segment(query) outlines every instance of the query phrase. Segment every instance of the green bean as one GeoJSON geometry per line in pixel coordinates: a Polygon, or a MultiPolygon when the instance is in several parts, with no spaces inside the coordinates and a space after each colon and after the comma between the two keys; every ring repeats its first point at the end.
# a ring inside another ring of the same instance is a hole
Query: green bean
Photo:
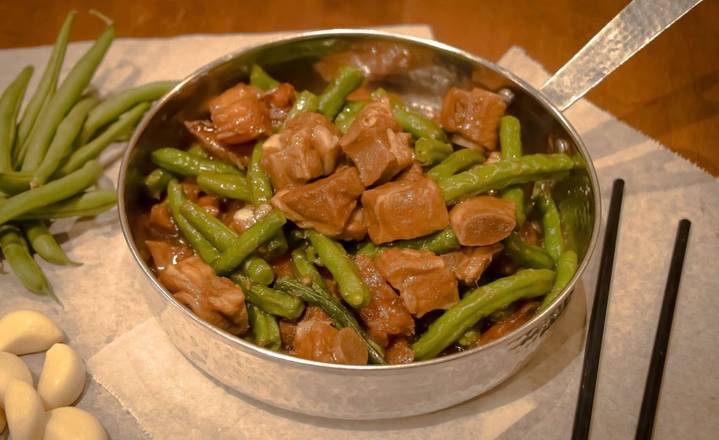
{"type": "Polygon", "coordinates": [[[524,267],[528,267],[536,269],[553,269],[555,266],[554,261],[551,256],[540,247],[527,244],[521,238],[518,233],[513,232],[503,241],[505,254],[513,261],[520,266],[524,267]]]}
{"type": "Polygon", "coordinates": [[[424,138],[420,138],[414,143],[415,159],[423,166],[431,166],[445,160],[453,151],[452,145],[435,139],[424,138]]]}
{"type": "Polygon", "coordinates": [[[336,117],[334,123],[343,134],[347,132],[359,113],[368,103],[368,101],[361,100],[363,101],[356,101],[348,102],[342,109],[336,117]]]}
{"type": "Polygon", "coordinates": [[[560,256],[557,262],[556,271],[556,278],[553,286],[549,293],[544,298],[536,313],[538,313],[544,310],[550,306],[569,283],[573,277],[578,267],[578,256],[573,250],[565,250],[560,256]]]}
{"type": "Polygon", "coordinates": [[[209,159],[204,159],[184,151],[173,148],[161,148],[152,152],[152,159],[153,163],[169,171],[182,176],[191,177],[197,176],[200,172],[204,171],[222,173],[239,173],[239,170],[233,166],[222,162],[209,159]]]}
{"type": "Polygon", "coordinates": [[[356,254],[365,256],[369,258],[374,258],[378,253],[384,249],[384,247],[380,247],[375,245],[372,241],[368,240],[360,245],[357,250],[356,254]]]}
{"type": "Polygon", "coordinates": [[[163,96],[177,84],[177,81],[157,81],[128,89],[109,97],[91,111],[85,122],[80,139],[81,144],[87,143],[98,130],[134,107],[138,104],[145,102],[151,102],[156,100],[163,96]]]}
{"type": "Polygon", "coordinates": [[[306,90],[297,95],[294,103],[287,116],[287,120],[291,119],[301,113],[306,112],[316,112],[319,107],[319,99],[316,95],[306,90]]]}
{"type": "Polygon", "coordinates": [[[415,249],[420,250],[428,250],[436,254],[441,254],[460,249],[461,247],[454,232],[451,228],[448,228],[427,236],[409,240],[402,240],[394,242],[393,245],[398,247],[415,249]]]}
{"type": "Polygon", "coordinates": [[[119,117],[117,121],[112,124],[98,136],[90,142],[82,146],[74,151],[57,172],[56,175],[61,176],[67,175],[79,168],[85,163],[90,160],[96,159],[117,136],[117,134],[131,127],[135,127],[151,104],[147,103],[141,103],[119,117]]]}
{"type": "Polygon", "coordinates": [[[182,234],[202,260],[209,264],[218,258],[220,253],[200,232],[196,230],[180,212],[180,208],[186,199],[182,185],[176,179],[172,179],[169,183],[167,188],[169,209],[175,223],[182,234]]]}
{"type": "Polygon", "coordinates": [[[274,272],[270,264],[264,259],[254,255],[251,255],[244,260],[241,266],[241,272],[253,282],[263,285],[269,285],[273,282],[275,277],[274,272]]]}
{"type": "MultiPolygon", "coordinates": [[[[522,155],[521,130],[521,126],[519,121],[516,117],[507,115],[500,118],[500,125],[499,134],[502,158],[504,160],[519,159],[522,155]]],[[[502,190],[502,198],[512,202],[515,206],[515,214],[518,227],[524,224],[526,220],[526,213],[524,203],[524,190],[519,186],[514,186],[502,190]]]]}
{"type": "Polygon", "coordinates": [[[69,155],[72,150],[74,140],[80,131],[83,123],[87,115],[90,111],[98,102],[97,98],[91,96],[78,102],[69,112],[59,125],[57,130],[49,147],[47,153],[39,167],[34,171],[30,186],[33,187],[43,184],[57,168],[62,160],[69,155]]]}
{"type": "Polygon", "coordinates": [[[43,108],[37,119],[36,126],[28,139],[27,153],[24,158],[21,169],[25,171],[33,170],[39,166],[58,125],[83,92],[90,82],[96,70],[114,38],[115,31],[113,24],[108,24],[105,30],[92,46],[71,69],[56,92],[48,102],[47,106],[43,108]]]}
{"type": "Polygon", "coordinates": [[[114,207],[117,200],[117,196],[114,189],[100,189],[92,191],[86,192],[49,205],[38,208],[18,216],[16,220],[57,219],[71,217],[85,217],[94,216],[114,207]]]}
{"type": "Polygon", "coordinates": [[[180,206],[180,214],[215,247],[221,251],[225,251],[237,245],[240,238],[240,236],[220,220],[212,215],[200,206],[186,199],[180,206]]]}
{"type": "Polygon", "coordinates": [[[269,91],[277,87],[280,83],[264,71],[259,65],[253,64],[251,67],[249,80],[251,85],[263,91],[269,91]]]}
{"type": "Polygon", "coordinates": [[[204,159],[211,159],[211,158],[208,152],[198,143],[194,143],[188,148],[187,153],[188,153],[204,159]]]}
{"type": "Polygon", "coordinates": [[[231,248],[223,252],[220,257],[213,261],[211,264],[217,273],[221,275],[231,272],[241,264],[243,260],[256,250],[261,245],[277,234],[286,222],[286,220],[279,210],[273,210],[245,231],[240,237],[238,243],[231,248]]]}
{"type": "Polygon", "coordinates": [[[95,183],[102,173],[102,168],[96,161],[90,161],[80,169],[64,177],[37,188],[32,189],[8,198],[0,207],[0,224],[4,224],[13,219],[17,218],[23,214],[59,201],[75,195],[95,183]]]}
{"type": "Polygon", "coordinates": [[[18,75],[7,87],[0,98],[0,172],[6,172],[13,169],[12,156],[12,150],[15,140],[17,115],[23,99],[27,85],[33,73],[33,66],[26,66],[18,75]]]}
{"type": "Polygon", "coordinates": [[[560,173],[571,170],[574,166],[573,160],[565,154],[537,154],[525,156],[514,160],[504,160],[490,164],[478,165],[467,171],[448,177],[439,179],[438,183],[443,194],[445,201],[452,202],[464,197],[469,197],[495,189],[502,189],[512,185],[524,183],[555,177],[560,173]]]}
{"type": "Polygon", "coordinates": [[[564,242],[562,234],[562,229],[560,220],[560,216],[555,203],[548,191],[540,191],[535,198],[538,208],[542,215],[543,241],[544,248],[547,252],[556,262],[564,250],[564,242]]]}
{"type": "Polygon", "coordinates": [[[158,167],[145,177],[144,182],[145,189],[150,197],[156,200],[160,200],[167,187],[168,183],[175,177],[171,173],[158,167]]]}
{"type": "Polygon", "coordinates": [[[244,276],[234,272],[230,277],[233,281],[242,287],[246,297],[247,301],[268,313],[288,319],[294,320],[300,317],[304,309],[304,304],[302,300],[285,292],[252,282],[244,276]]]}
{"type": "Polygon", "coordinates": [[[59,265],[80,264],[75,262],[70,259],[59,245],[43,220],[33,220],[21,222],[21,227],[33,250],[44,259],[51,263],[59,265]]]}
{"type": "Polygon", "coordinates": [[[299,279],[305,284],[310,284],[315,283],[320,286],[325,286],[325,281],[317,269],[308,259],[304,250],[300,249],[294,249],[291,254],[291,260],[299,279]]]}
{"type": "Polygon", "coordinates": [[[452,176],[458,172],[463,171],[475,165],[483,163],[485,160],[485,154],[480,150],[462,148],[452,153],[439,164],[430,169],[427,173],[428,176],[436,180],[452,176]]]}
{"type": "Polygon", "coordinates": [[[318,283],[312,283],[312,286],[307,286],[296,280],[287,278],[279,280],[276,284],[277,288],[282,290],[303,300],[310,304],[320,307],[332,320],[336,327],[341,328],[349,327],[355,330],[365,342],[368,350],[369,359],[371,363],[381,365],[385,364],[383,349],[363,330],[351,312],[337,299],[324,289],[318,283]]]}
{"type": "Polygon", "coordinates": [[[200,172],[197,176],[197,183],[200,188],[207,193],[231,199],[242,200],[248,202],[252,201],[251,193],[247,179],[240,174],[230,174],[206,172],[200,172]]]}
{"type": "Polygon", "coordinates": [[[264,259],[273,260],[282,255],[286,254],[289,247],[285,236],[281,228],[273,237],[258,248],[258,252],[264,259]]]}
{"type": "Polygon", "coordinates": [[[252,334],[252,341],[257,345],[276,351],[281,350],[281,340],[279,327],[276,318],[272,315],[265,312],[249,303],[247,308],[252,334]]]}
{"type": "Polygon", "coordinates": [[[315,248],[322,262],[332,275],[338,285],[339,291],[344,301],[354,308],[360,308],[368,305],[371,298],[370,293],[368,288],[360,276],[359,271],[355,264],[349,257],[341,244],[313,230],[308,230],[307,235],[314,248],[315,248]]]}
{"type": "Polygon", "coordinates": [[[32,174],[27,172],[7,171],[9,172],[0,172],[0,191],[8,195],[14,195],[25,191],[30,188],[30,182],[32,179],[32,174]]]}
{"type": "Polygon", "coordinates": [[[411,133],[416,139],[423,138],[439,140],[443,142],[447,140],[446,134],[439,125],[429,118],[418,112],[409,109],[403,104],[401,100],[389,94],[386,90],[379,88],[372,93],[373,98],[378,99],[384,97],[388,98],[392,109],[393,115],[404,131],[411,133]]]}
{"type": "Polygon", "coordinates": [[[344,66],[338,72],[319,97],[319,111],[329,119],[333,120],[344,104],[346,98],[350,93],[361,85],[364,79],[364,76],[361,70],[350,66],[344,66]]]}
{"type": "Polygon", "coordinates": [[[28,244],[17,227],[10,225],[2,225],[0,228],[0,247],[14,274],[25,288],[30,291],[37,294],[50,296],[54,297],[53,290],[44,273],[32,257],[29,251],[28,244]]]}
{"type": "Polygon", "coordinates": [[[461,346],[466,348],[476,345],[479,341],[480,336],[480,332],[474,329],[471,329],[466,332],[460,338],[457,342],[461,346]]]}
{"type": "Polygon", "coordinates": [[[247,176],[250,186],[252,202],[257,205],[269,202],[273,194],[272,186],[268,176],[262,167],[261,163],[262,155],[262,142],[257,142],[252,151],[247,172],[247,176]]]}
{"type": "Polygon", "coordinates": [[[520,299],[536,297],[544,294],[550,290],[555,277],[554,272],[546,269],[526,269],[519,271],[512,275],[495,281],[472,290],[463,297],[458,304],[454,305],[431,324],[412,346],[417,360],[426,360],[434,357],[460,338],[481,319],[495,311],[503,308],[520,299]]]}
{"type": "Polygon", "coordinates": [[[72,25],[77,11],[70,11],[66,17],[64,22],[59,32],[49,60],[34,94],[30,99],[24,111],[19,125],[17,131],[17,137],[15,154],[13,158],[16,164],[25,156],[20,154],[22,147],[26,147],[26,142],[31,132],[34,128],[37,118],[41,111],[44,104],[48,102],[55,90],[59,74],[61,70],[72,25]]]}

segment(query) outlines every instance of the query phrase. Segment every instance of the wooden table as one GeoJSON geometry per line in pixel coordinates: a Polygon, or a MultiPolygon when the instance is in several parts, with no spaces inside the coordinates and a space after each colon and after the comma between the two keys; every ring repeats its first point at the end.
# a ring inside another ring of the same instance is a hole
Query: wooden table
{"type": "MultiPolygon", "coordinates": [[[[518,1],[424,0],[366,0],[350,1],[328,0],[201,0],[161,1],[24,0],[0,2],[0,48],[51,44],[67,11],[72,8],[82,12],[92,8],[99,9],[116,20],[119,37],[150,37],[197,33],[259,32],[276,30],[371,26],[401,23],[427,23],[432,26],[438,39],[495,61],[512,45],[520,45],[550,71],[555,71],[626,4],[626,0],[579,1],[575,0],[522,0],[518,1]]],[[[706,0],[621,68],[589,94],[590,100],[703,167],[715,175],[719,175],[719,28],[719,0],[706,0]]],[[[72,39],[93,39],[101,29],[100,22],[83,13],[77,20],[72,39]]]]}

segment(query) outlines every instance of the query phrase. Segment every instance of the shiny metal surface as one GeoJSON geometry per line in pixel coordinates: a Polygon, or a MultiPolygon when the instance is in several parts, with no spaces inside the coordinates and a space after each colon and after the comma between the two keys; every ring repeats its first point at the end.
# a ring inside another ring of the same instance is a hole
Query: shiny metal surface
{"type": "Polygon", "coordinates": [[[583,96],[607,76],[700,2],[702,0],[633,0],[542,86],[541,90],[545,95],[559,110],[563,111],[583,96]]]}
{"type": "Polygon", "coordinates": [[[489,390],[508,378],[528,361],[564,309],[575,284],[585,269],[598,235],[600,209],[597,179],[588,154],[578,135],[561,113],[539,92],[502,68],[458,49],[433,41],[372,31],[334,30],[303,34],[230,54],[202,68],[183,81],[147,115],[134,135],[123,160],[119,180],[119,211],[123,232],[134,257],[155,288],[144,293],[174,344],[197,367],[234,390],[275,406],[312,415],[350,419],[378,419],[422,414],[455,405],[489,390]],[[279,80],[291,81],[301,89],[320,90],[323,84],[310,66],[322,56],[360,41],[395,42],[420,55],[421,63],[378,84],[401,95],[415,106],[431,113],[438,108],[445,91],[453,85],[468,86],[474,83],[492,90],[510,89],[514,97],[508,111],[522,120],[524,148],[528,152],[554,152],[559,139],[564,140],[564,146],[584,159],[584,167],[578,167],[571,177],[555,189],[555,197],[560,206],[569,206],[576,220],[573,240],[581,257],[580,269],[555,304],[517,330],[485,346],[432,360],[398,366],[352,366],[327,364],[296,358],[263,349],[204,323],[176,301],[158,281],[146,262],[147,253],[132,227],[147,205],[142,188],[142,177],[153,168],[148,156],[154,148],[187,144],[189,137],[181,122],[205,114],[207,99],[248,76],[249,65],[257,61],[279,80]]]}

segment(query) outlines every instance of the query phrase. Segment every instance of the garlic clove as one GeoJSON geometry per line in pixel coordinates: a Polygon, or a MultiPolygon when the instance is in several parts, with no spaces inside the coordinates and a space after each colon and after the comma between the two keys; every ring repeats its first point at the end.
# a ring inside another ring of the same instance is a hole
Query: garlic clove
{"type": "Polygon", "coordinates": [[[84,389],[86,376],[86,368],[80,356],[69,346],[61,343],[56,343],[47,351],[42,372],[39,379],[37,389],[45,404],[47,410],[64,406],[68,406],[75,402],[84,389]]]}
{"type": "Polygon", "coordinates": [[[104,429],[98,420],[91,414],[83,410],[72,407],[62,407],[51,410],[48,414],[48,418],[45,430],[44,440],[107,440],[108,438],[104,429]]]}
{"type": "Polygon", "coordinates": [[[32,385],[32,377],[30,371],[27,366],[19,357],[14,354],[5,352],[0,352],[0,408],[3,408],[4,395],[9,384],[13,379],[18,379],[28,384],[32,385]]]}
{"type": "Polygon", "coordinates": [[[5,407],[5,414],[7,421],[8,428],[11,433],[13,439],[34,440],[41,440],[43,436],[46,418],[42,400],[32,386],[20,380],[13,379],[7,388],[4,401],[5,407]]]}
{"type": "Polygon", "coordinates": [[[0,320],[0,351],[5,351],[19,355],[45,351],[55,343],[63,340],[63,334],[61,329],[49,318],[43,314],[35,311],[27,310],[21,310],[9,313],[0,320]]]}

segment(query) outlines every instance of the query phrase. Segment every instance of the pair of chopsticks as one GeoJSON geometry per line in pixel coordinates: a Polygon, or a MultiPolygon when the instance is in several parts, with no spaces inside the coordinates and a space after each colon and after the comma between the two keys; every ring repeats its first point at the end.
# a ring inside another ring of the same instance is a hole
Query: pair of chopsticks
{"type": "MultiPolygon", "coordinates": [[[[614,181],[593,307],[590,319],[582,374],[578,400],[575,415],[572,440],[583,440],[588,438],[595,391],[608,302],[624,187],[624,180],[618,179],[614,181]]],[[[635,439],[640,440],[651,439],[673,317],[691,223],[686,219],[682,219],[679,223],[662,306],[643,397],[635,439]]]]}

